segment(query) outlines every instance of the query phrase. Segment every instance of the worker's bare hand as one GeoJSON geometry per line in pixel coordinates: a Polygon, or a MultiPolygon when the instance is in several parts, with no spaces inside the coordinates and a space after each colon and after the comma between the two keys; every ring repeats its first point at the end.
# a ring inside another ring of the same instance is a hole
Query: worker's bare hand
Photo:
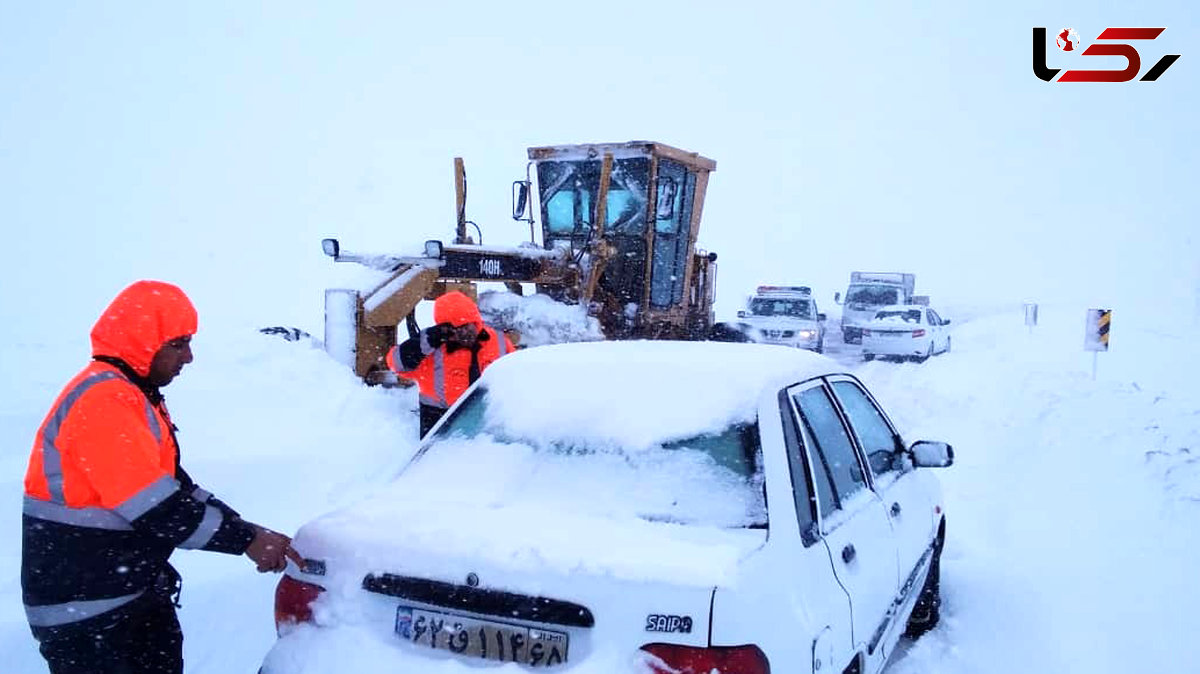
{"type": "Polygon", "coordinates": [[[246,555],[250,557],[255,563],[259,572],[282,572],[286,567],[289,558],[298,565],[302,565],[304,559],[290,546],[291,540],[287,535],[254,524],[256,531],[255,537],[246,551],[246,555]]]}

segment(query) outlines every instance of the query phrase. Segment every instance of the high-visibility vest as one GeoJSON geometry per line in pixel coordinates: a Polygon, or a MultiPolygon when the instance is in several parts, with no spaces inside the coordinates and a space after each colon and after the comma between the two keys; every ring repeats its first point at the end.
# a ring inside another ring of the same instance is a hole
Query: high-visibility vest
{"type": "Polygon", "coordinates": [[[141,379],[147,377],[155,353],[167,340],[196,331],[196,312],[180,289],[162,282],[140,281],[120,293],[92,329],[93,354],[98,358],[76,375],[60,393],[36,434],[24,482],[21,585],[27,619],[36,638],[48,638],[66,630],[105,630],[118,611],[161,584],[171,552],[177,547],[243,554],[257,531],[209,493],[198,487],[180,467],[172,423],[164,402],[141,379]]]}
{"type": "MultiPolygon", "coordinates": [[[[450,407],[471,384],[469,376],[472,355],[470,349],[461,348],[451,352],[443,345],[426,356],[414,370],[402,370],[396,345],[387,354],[387,365],[399,375],[416,382],[419,388],[419,399],[422,404],[443,409],[450,407]]],[[[494,360],[514,350],[506,336],[485,324],[482,329],[488,336],[479,350],[478,359],[481,374],[494,360]]]]}
{"type": "Polygon", "coordinates": [[[170,430],[171,422],[164,405],[153,406],[143,393],[114,367],[106,363],[92,362],[65,387],[37,433],[25,480],[26,497],[42,503],[43,510],[61,507],[75,511],[96,508],[120,514],[126,519],[132,519],[173,490],[178,450],[170,430]]]}

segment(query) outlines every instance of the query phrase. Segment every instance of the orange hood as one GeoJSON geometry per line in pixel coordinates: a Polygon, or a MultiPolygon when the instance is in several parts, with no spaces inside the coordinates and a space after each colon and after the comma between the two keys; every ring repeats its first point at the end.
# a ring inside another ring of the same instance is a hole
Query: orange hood
{"type": "Polygon", "coordinates": [[[483,329],[483,322],[477,306],[469,297],[459,291],[453,291],[437,297],[434,304],[434,323],[449,323],[455,326],[460,326],[468,324],[475,324],[477,328],[483,329]]]}
{"type": "Polygon", "coordinates": [[[193,334],[197,331],[198,319],[196,311],[186,294],[178,287],[164,282],[144,280],[136,282],[125,289],[110,303],[92,328],[91,335],[93,356],[108,356],[121,359],[143,377],[148,376],[153,357],[165,342],[175,338],[193,334]]]}

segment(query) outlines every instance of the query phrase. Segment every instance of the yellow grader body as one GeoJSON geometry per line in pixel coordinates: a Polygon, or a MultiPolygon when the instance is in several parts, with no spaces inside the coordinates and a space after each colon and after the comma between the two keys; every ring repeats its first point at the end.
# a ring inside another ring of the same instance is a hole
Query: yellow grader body
{"type": "Polygon", "coordinates": [[[383,356],[396,341],[399,323],[406,323],[411,335],[417,328],[414,311],[419,303],[456,289],[476,298],[478,282],[501,283],[519,295],[527,285],[561,303],[578,305],[599,322],[605,339],[705,339],[714,325],[716,255],[696,248],[709,174],[717,167],[710,159],[657,142],[634,141],[625,143],[567,145],[529,148],[526,180],[514,182],[513,218],[530,223],[530,242],[511,248],[478,245],[468,235],[465,203],[466,181],[462,159],[455,158],[457,228],[453,242],[427,241],[421,256],[345,254],[336,238],[323,241],[325,252],[336,260],[358,262],[387,272],[386,279],[373,288],[326,300],[326,342],[350,342],[350,326],[342,327],[343,337],[331,336],[331,321],[353,323],[352,355],[343,356],[367,382],[388,382],[383,356]],[[535,223],[541,223],[541,243],[534,241],[535,223]]]}

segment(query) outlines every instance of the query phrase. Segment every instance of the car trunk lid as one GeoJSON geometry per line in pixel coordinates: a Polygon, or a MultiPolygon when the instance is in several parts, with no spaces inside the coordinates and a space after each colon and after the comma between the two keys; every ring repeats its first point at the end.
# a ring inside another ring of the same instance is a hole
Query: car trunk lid
{"type": "Polygon", "coordinates": [[[723,529],[627,519],[612,520],[579,514],[523,512],[518,508],[499,508],[469,513],[447,508],[415,508],[404,515],[356,512],[323,518],[304,527],[294,541],[305,556],[327,560],[326,587],[341,587],[328,602],[354,601],[355,590],[362,589],[376,628],[394,633],[399,648],[413,655],[513,661],[535,666],[592,659],[607,647],[630,653],[653,641],[706,646],[714,587],[737,585],[739,561],[762,546],[766,539],[766,529],[723,529]],[[474,516],[470,537],[454,535],[456,517],[474,516]],[[381,534],[364,540],[360,534],[369,530],[381,534]]]}

